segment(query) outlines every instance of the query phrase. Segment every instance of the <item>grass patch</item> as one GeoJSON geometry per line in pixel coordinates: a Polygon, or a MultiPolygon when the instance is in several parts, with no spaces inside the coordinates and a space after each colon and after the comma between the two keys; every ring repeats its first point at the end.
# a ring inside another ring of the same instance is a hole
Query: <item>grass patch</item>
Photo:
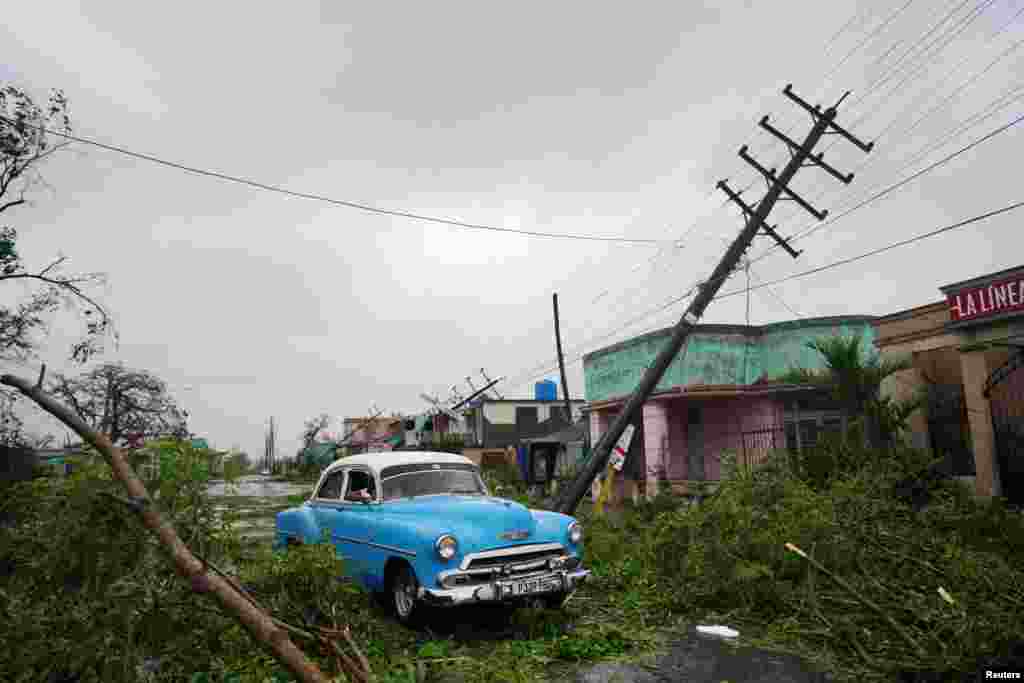
{"type": "Polygon", "coordinates": [[[640,542],[632,544],[630,559],[601,558],[610,573],[629,571],[638,562],[640,575],[655,581],[670,598],[669,610],[698,616],[715,615],[751,635],[754,643],[799,654],[833,672],[838,680],[883,681],[902,673],[938,672],[956,678],[976,670],[979,659],[1003,654],[1024,632],[1024,523],[1000,503],[975,500],[957,481],[932,481],[930,506],[918,512],[894,495],[902,478],[920,475],[928,459],[906,448],[874,453],[849,448],[845,454],[817,453],[814,478],[802,478],[783,456],[754,471],[739,472],[705,503],[690,509],[659,514],[640,542]],[[827,459],[844,463],[841,475],[827,466],[827,459]]]}
{"type": "MultiPolygon", "coordinates": [[[[972,670],[979,657],[997,655],[1024,631],[1024,523],[998,502],[979,502],[950,481],[930,484],[931,506],[917,512],[893,495],[898,479],[919,471],[928,461],[914,452],[863,453],[852,451],[831,459],[843,468],[829,468],[829,456],[818,454],[811,478],[785,458],[774,458],[755,471],[736,469],[715,495],[696,507],[664,493],[648,503],[596,518],[585,501],[577,513],[586,525],[585,565],[595,573],[561,611],[465,609],[438,612],[423,630],[406,630],[355,584],[339,580],[343,568],[330,545],[308,546],[275,555],[265,542],[246,545],[205,508],[227,506],[230,521],[255,500],[249,497],[203,499],[201,486],[175,504],[175,520],[194,547],[224,561],[275,615],[300,628],[348,624],[382,683],[407,683],[457,673],[466,683],[565,680],[583,663],[638,658],[658,651],[678,626],[706,620],[737,627],[745,643],[800,655],[843,681],[890,681],[898,671],[938,670],[952,677],[972,670]],[[802,549],[813,562],[785,548],[786,542],[802,549]]],[[[149,680],[237,683],[292,679],[207,597],[191,593],[127,512],[104,503],[93,493],[104,484],[77,476],[66,482],[35,484],[3,499],[9,505],[38,507],[20,527],[0,528],[0,565],[15,569],[0,576],[0,637],[25,644],[21,661],[12,660],[13,650],[0,654],[0,669],[17,673],[14,680],[42,680],[55,671],[79,672],[82,681],[134,681],[139,663],[156,660],[149,680]]],[[[527,496],[511,472],[485,472],[491,486],[510,498],[527,496]]],[[[333,673],[333,662],[313,644],[295,641],[327,671],[333,673]]],[[[290,498],[242,514],[247,522],[297,501],[290,498]]]]}
{"type": "Polygon", "coordinates": [[[311,486],[309,490],[301,493],[291,494],[286,497],[286,503],[290,506],[297,506],[301,505],[311,497],[313,492],[311,486]]]}

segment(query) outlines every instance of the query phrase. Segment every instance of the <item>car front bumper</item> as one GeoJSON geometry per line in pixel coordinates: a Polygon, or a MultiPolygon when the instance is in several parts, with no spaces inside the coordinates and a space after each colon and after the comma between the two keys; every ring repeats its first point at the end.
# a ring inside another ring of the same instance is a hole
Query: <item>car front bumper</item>
{"type": "Polygon", "coordinates": [[[497,580],[449,588],[419,588],[418,597],[427,603],[436,606],[447,607],[471,604],[512,602],[524,599],[533,599],[557,593],[569,593],[576,589],[591,574],[590,570],[581,569],[546,572],[504,580],[497,580]],[[518,592],[518,587],[525,585],[530,586],[537,584],[538,589],[525,592],[518,592]]]}

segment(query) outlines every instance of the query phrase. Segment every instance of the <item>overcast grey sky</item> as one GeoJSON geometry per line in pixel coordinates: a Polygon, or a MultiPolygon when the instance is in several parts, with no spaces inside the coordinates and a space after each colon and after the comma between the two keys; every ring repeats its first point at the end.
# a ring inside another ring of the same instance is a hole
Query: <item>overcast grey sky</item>
{"type": "MultiPolygon", "coordinates": [[[[173,161],[341,199],[477,223],[550,232],[686,240],[668,249],[479,232],[372,214],[246,188],[76,144],[42,169],[51,188],[35,192],[33,205],[5,215],[22,233],[21,253],[38,265],[63,252],[73,269],[107,272],[110,285],[99,295],[116,315],[122,343],[102,358],[149,370],[166,379],[193,416],[192,428],[221,448],[239,444],[258,457],[268,416],[278,417],[281,452],[292,455],[303,420],[321,411],[339,417],[366,413],[371,402],[388,411],[419,411],[421,391],[444,395],[480,369],[520,379],[504,395],[531,396],[531,370],[554,362],[550,293],[558,291],[569,357],[675,321],[682,303],[598,341],[591,341],[682,293],[709,272],[742,221],[713,185],[721,177],[740,190],[756,179],[735,151],[746,143],[765,166],[784,164],[787,152],[756,124],[763,114],[799,140],[810,120],[780,93],[788,81],[803,98],[828,105],[850,88],[837,120],[863,139],[880,138],[871,156],[830,137],[825,158],[845,172],[868,162],[849,189],[814,168],[802,171],[793,187],[836,213],[1022,114],[1021,0],[870,0],[677,3],[340,3],[287,2],[76,3],[43,0],[9,7],[0,31],[0,79],[44,98],[49,87],[65,89],[78,135],[173,161]],[[994,103],[995,114],[950,137],[950,132],[994,103]],[[983,77],[956,89],[998,58],[983,77]]],[[[884,314],[940,299],[938,286],[1021,263],[1020,214],[1010,214],[935,239],[751,294],[751,323],[768,323],[799,315],[884,314]]],[[[784,277],[1020,200],[1019,159],[1023,150],[1020,125],[806,238],[799,261],[777,252],[753,266],[754,282],[784,277]]],[[[743,296],[712,303],[704,322],[744,322],[743,296]]],[[[790,201],[771,214],[785,235],[815,222],[790,201]]],[[[44,358],[57,368],[66,352],[60,319],[44,358]]],[[[570,388],[582,392],[582,363],[570,364],[570,388]]],[[[743,196],[756,201],[763,182],[743,196]]]]}

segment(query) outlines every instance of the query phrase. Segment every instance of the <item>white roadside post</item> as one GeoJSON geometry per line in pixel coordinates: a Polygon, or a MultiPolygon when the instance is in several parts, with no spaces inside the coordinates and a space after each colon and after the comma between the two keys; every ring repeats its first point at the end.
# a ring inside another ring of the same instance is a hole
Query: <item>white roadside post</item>
{"type": "Polygon", "coordinates": [[[609,460],[605,483],[595,505],[595,514],[603,514],[605,502],[610,498],[614,484],[615,473],[622,471],[628,452],[631,440],[635,430],[634,425],[628,424],[612,450],[609,460]]]}

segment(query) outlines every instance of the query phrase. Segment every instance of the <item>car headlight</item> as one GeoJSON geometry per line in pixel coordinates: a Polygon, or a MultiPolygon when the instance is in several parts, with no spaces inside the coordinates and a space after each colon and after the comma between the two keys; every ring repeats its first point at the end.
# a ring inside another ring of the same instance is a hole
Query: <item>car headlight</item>
{"type": "Polygon", "coordinates": [[[568,536],[570,544],[577,545],[583,540],[583,527],[579,522],[573,521],[568,528],[568,536]]]}
{"type": "Polygon", "coordinates": [[[442,560],[447,561],[451,560],[456,554],[458,546],[455,537],[447,534],[439,537],[435,543],[435,548],[438,555],[442,560]]]}

